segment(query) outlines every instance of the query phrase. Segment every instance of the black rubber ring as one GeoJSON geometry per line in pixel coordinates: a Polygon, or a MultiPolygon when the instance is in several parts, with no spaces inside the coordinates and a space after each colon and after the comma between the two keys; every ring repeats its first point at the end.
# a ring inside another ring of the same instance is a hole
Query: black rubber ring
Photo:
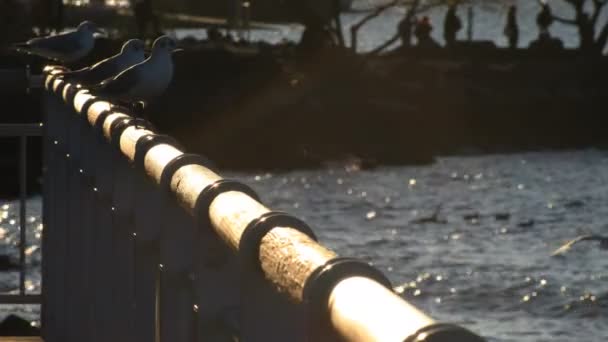
{"type": "MultiPolygon", "coordinates": [[[[111,110],[103,110],[98,116],[93,126],[96,131],[103,135],[103,126],[105,121],[110,114],[113,113],[111,110]]],[[[85,107],[88,102],[88,100],[86,104],[85,102],[85,107]]]]}
{"type": "Polygon", "coordinates": [[[50,88],[51,89],[47,88],[48,91],[54,92],[53,88],[54,84],[54,83],[60,76],[60,74],[56,74],[58,73],[55,74],[50,76],[50,77],[47,83],[50,88]]]}
{"type": "Polygon", "coordinates": [[[100,100],[94,97],[92,98],[88,98],[90,99],[86,100],[81,109],[81,113],[85,113],[85,118],[87,115],[88,111],[93,104],[100,101],[100,100]]]}
{"type": "MultiPolygon", "coordinates": [[[[67,94],[66,95],[67,99],[65,99],[68,104],[73,105],[75,96],[79,91],[83,89],[82,87],[79,87],[79,85],[74,83],[67,83],[66,85],[68,84],[72,85],[68,88],[67,94]]],[[[87,107],[87,111],[81,110],[81,113],[87,114],[88,109],[87,107]]],[[[63,97],[63,95],[64,89],[65,91],[65,86],[61,93],[63,97]]],[[[85,108],[83,105],[83,109],[85,108]]]]}
{"type": "Polygon", "coordinates": [[[110,129],[111,139],[111,143],[118,148],[120,148],[120,138],[122,134],[128,127],[137,126],[141,126],[145,128],[149,127],[148,121],[138,118],[128,117],[126,118],[119,119],[111,123],[110,129]]]}
{"type": "Polygon", "coordinates": [[[132,126],[132,122],[133,118],[129,117],[124,117],[126,118],[121,118],[116,120],[111,123],[110,128],[110,143],[116,147],[120,148],[119,143],[120,145],[120,138],[122,134],[126,128],[132,126]]]}
{"type": "Polygon", "coordinates": [[[206,226],[210,226],[209,208],[215,198],[222,193],[232,191],[238,191],[246,194],[255,200],[260,202],[259,196],[257,194],[254,190],[245,184],[237,181],[225,179],[221,179],[204,188],[204,189],[199,195],[196,201],[195,208],[195,214],[199,224],[206,226]]]}
{"type": "Polygon", "coordinates": [[[464,342],[486,342],[486,340],[466,329],[457,325],[445,323],[439,323],[430,325],[420,329],[414,334],[405,339],[404,342],[449,342],[453,341],[464,342]]]}
{"type": "Polygon", "coordinates": [[[167,191],[171,191],[171,180],[176,171],[183,166],[188,165],[199,165],[207,168],[213,171],[215,170],[211,167],[212,162],[202,155],[196,154],[185,153],[176,157],[169,162],[162,171],[159,184],[161,188],[167,191]]]}
{"type": "Polygon", "coordinates": [[[296,217],[280,211],[272,211],[263,214],[259,217],[253,220],[247,225],[242,234],[239,243],[239,256],[244,266],[250,264],[259,270],[259,250],[263,237],[275,227],[288,227],[293,228],[308,236],[314,241],[318,241],[317,237],[313,230],[303,221],[296,217]]]}
{"type": "Polygon", "coordinates": [[[134,160],[134,165],[143,169],[145,156],[150,149],[154,146],[160,144],[167,144],[172,146],[181,151],[183,151],[183,147],[181,145],[176,139],[172,137],[167,135],[153,134],[146,134],[139,138],[137,142],[136,141],[134,160]]]}
{"type": "Polygon", "coordinates": [[[391,281],[380,271],[367,263],[354,258],[339,257],[329,260],[326,264],[315,269],[306,281],[303,291],[303,300],[306,306],[308,322],[311,335],[313,341],[327,334],[327,325],[330,320],[327,303],[334,287],[341,281],[347,278],[357,276],[371,279],[381,284],[391,291],[393,291],[391,281]]]}

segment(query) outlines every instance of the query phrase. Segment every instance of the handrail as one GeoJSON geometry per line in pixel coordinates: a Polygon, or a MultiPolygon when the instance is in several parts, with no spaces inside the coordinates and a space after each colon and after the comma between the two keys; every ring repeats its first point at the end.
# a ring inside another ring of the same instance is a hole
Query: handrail
{"type": "Polygon", "coordinates": [[[258,201],[254,192],[245,185],[224,179],[211,169],[205,159],[182,152],[176,143],[156,133],[126,113],[113,109],[111,103],[99,100],[86,91],[55,76],[57,70],[49,66],[45,70],[45,86],[48,91],[62,98],[64,103],[75,109],[74,116],[82,118],[91,128],[98,127],[107,143],[113,145],[135,167],[144,171],[152,181],[180,204],[199,226],[210,228],[239,258],[243,268],[260,273],[260,277],[277,295],[283,293],[291,302],[304,307],[310,341],[325,341],[330,336],[349,341],[448,341],[457,336],[461,342],[484,341],[479,337],[457,326],[439,324],[394,293],[381,273],[365,263],[352,259],[337,257],[336,253],[317,243],[314,235],[304,223],[284,213],[276,213],[258,201]]]}
{"type": "MultiPolygon", "coordinates": [[[[24,123],[14,124],[0,123],[0,137],[6,138],[7,137],[19,138],[19,175],[18,179],[19,183],[19,289],[17,294],[4,294],[0,295],[0,304],[40,304],[41,295],[26,294],[26,248],[27,244],[26,233],[26,217],[27,177],[27,137],[38,137],[42,136],[42,123],[24,123]]],[[[0,76],[2,75],[0,70],[0,76]]]]}

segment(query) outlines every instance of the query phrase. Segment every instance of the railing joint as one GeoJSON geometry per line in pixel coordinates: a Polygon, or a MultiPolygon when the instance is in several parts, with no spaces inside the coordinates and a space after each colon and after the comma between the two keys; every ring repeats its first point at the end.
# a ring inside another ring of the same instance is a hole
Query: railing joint
{"type": "Polygon", "coordinates": [[[180,151],[184,149],[179,142],[174,138],[170,136],[166,135],[156,134],[146,134],[139,138],[136,143],[135,148],[135,154],[133,160],[134,165],[139,168],[144,169],[144,163],[145,157],[148,151],[153,147],[160,144],[166,144],[172,146],[180,151]]]}
{"type": "Polygon", "coordinates": [[[337,257],[328,261],[323,265],[314,270],[307,279],[303,291],[303,301],[306,306],[308,322],[311,335],[315,341],[317,337],[325,336],[330,333],[329,323],[331,320],[329,316],[328,305],[329,299],[335,286],[343,280],[352,277],[364,277],[375,281],[392,291],[392,285],[390,281],[381,271],[365,262],[354,258],[344,257],[337,257]]]}
{"type": "Polygon", "coordinates": [[[257,194],[252,188],[245,184],[234,180],[225,179],[221,179],[204,188],[201,192],[196,200],[194,208],[195,216],[200,225],[210,226],[210,220],[209,211],[211,204],[216,197],[225,192],[236,191],[244,193],[255,200],[260,202],[259,196],[257,194]]]}
{"type": "Polygon", "coordinates": [[[190,165],[199,165],[216,172],[216,170],[211,161],[207,158],[203,156],[198,154],[185,153],[176,157],[169,162],[164,168],[161,174],[159,185],[160,185],[161,189],[171,192],[171,182],[172,178],[177,171],[183,166],[190,165]]]}
{"type": "Polygon", "coordinates": [[[261,271],[259,264],[259,250],[262,240],[266,234],[276,227],[288,227],[297,230],[315,241],[319,241],[311,228],[303,221],[296,217],[280,211],[271,211],[263,214],[259,217],[253,220],[247,225],[242,234],[239,243],[239,256],[242,266],[253,265],[254,269],[261,271]]]}

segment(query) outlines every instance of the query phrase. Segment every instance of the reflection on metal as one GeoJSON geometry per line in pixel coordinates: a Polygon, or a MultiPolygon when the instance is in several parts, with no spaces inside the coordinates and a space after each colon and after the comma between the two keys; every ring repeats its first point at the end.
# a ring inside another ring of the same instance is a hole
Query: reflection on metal
{"type": "Polygon", "coordinates": [[[318,243],[312,230],[300,220],[285,213],[270,211],[248,185],[222,178],[206,158],[183,152],[179,144],[168,136],[158,135],[142,122],[54,76],[56,70],[49,66],[45,70],[45,179],[44,209],[45,217],[43,284],[44,290],[42,324],[46,341],[128,340],[147,341],[201,341],[206,340],[284,341],[419,341],[424,336],[433,341],[445,341],[454,336],[461,342],[478,342],[481,338],[457,326],[440,324],[396,295],[382,273],[365,262],[350,258],[342,258],[318,243]]]}
{"type": "Polygon", "coordinates": [[[19,166],[18,170],[19,192],[19,203],[20,207],[19,214],[19,227],[20,231],[19,250],[19,290],[18,294],[10,294],[0,295],[0,304],[35,304],[40,303],[40,296],[26,294],[25,278],[26,276],[26,248],[27,244],[26,235],[26,208],[27,190],[26,186],[27,182],[26,178],[27,172],[27,137],[42,136],[42,125],[39,123],[31,124],[0,124],[0,137],[14,137],[19,138],[19,166]]]}

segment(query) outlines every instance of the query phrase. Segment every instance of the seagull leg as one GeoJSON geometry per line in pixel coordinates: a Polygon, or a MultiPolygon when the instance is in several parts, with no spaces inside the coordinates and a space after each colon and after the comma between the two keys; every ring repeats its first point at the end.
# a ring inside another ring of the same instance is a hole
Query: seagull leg
{"type": "MultiPolygon", "coordinates": [[[[146,103],[143,101],[139,101],[131,104],[132,112],[135,117],[144,120],[148,123],[149,128],[153,128],[153,126],[150,121],[147,114],[146,109],[146,103]]],[[[136,128],[146,128],[144,127],[139,127],[136,123],[136,128]]]]}

